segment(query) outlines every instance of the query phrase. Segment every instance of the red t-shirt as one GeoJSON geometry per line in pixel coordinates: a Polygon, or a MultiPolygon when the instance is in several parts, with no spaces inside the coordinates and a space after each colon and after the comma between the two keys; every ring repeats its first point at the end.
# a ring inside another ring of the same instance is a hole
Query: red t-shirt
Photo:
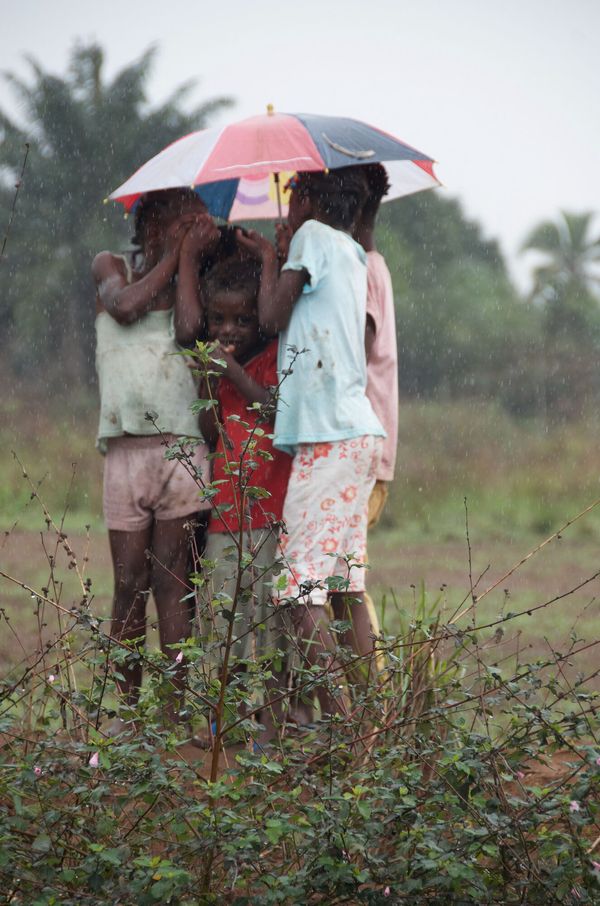
{"type": "MultiPolygon", "coordinates": [[[[259,422],[258,427],[265,433],[261,437],[251,433],[257,422],[257,412],[248,409],[249,403],[230,380],[224,377],[220,380],[217,394],[221,420],[230,443],[225,450],[220,436],[215,451],[216,455],[213,461],[213,482],[222,481],[213,500],[213,506],[226,506],[219,514],[213,513],[209,526],[210,532],[239,531],[240,491],[240,457],[243,456],[242,471],[244,483],[251,487],[267,490],[271,496],[262,498],[248,494],[245,503],[244,527],[258,528],[273,524],[281,519],[292,460],[291,456],[273,448],[272,441],[265,436],[273,432],[273,422],[259,422]],[[256,442],[256,450],[243,452],[250,439],[256,442]],[[271,453],[272,459],[265,459],[258,455],[257,450],[271,453]],[[249,429],[230,417],[236,416],[248,425],[249,429]]],[[[274,340],[243,366],[250,378],[263,387],[274,387],[278,385],[277,366],[278,341],[274,340]]]]}

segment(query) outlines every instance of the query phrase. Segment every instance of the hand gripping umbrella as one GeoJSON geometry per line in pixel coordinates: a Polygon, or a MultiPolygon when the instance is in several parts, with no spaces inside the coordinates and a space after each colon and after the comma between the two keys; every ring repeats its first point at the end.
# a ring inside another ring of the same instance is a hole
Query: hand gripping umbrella
{"type": "Polygon", "coordinates": [[[286,193],[279,188],[295,171],[321,171],[357,164],[378,162],[385,165],[391,185],[386,201],[440,185],[433,169],[434,160],[383,131],[354,119],[306,114],[279,114],[268,108],[267,114],[249,118],[228,126],[197,131],[177,140],[147,162],[108,197],[112,200],[120,201],[129,212],[143,193],[164,189],[194,187],[213,216],[235,221],[282,217],[285,213],[286,193]]]}

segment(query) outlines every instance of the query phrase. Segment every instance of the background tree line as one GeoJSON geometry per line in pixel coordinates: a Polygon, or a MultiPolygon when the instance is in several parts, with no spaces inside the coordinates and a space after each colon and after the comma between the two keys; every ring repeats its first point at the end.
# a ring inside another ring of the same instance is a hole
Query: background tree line
{"type": "MultiPolygon", "coordinates": [[[[22,104],[23,127],[0,110],[0,203],[6,224],[27,141],[30,145],[26,172],[5,256],[0,266],[0,337],[8,376],[60,389],[61,385],[93,383],[93,302],[89,263],[98,249],[127,249],[131,228],[116,205],[102,205],[102,198],[134,169],[175,138],[207,125],[212,114],[233,102],[231,98],[215,98],[186,113],[182,106],[193,84],[185,83],[159,107],[152,107],[147,100],[147,83],[155,53],[152,48],[108,83],[103,77],[103,50],[95,44],[75,48],[65,77],[52,76],[32,60],[30,82],[7,76],[22,104]]],[[[544,223],[533,229],[523,246],[544,253],[544,262],[536,271],[532,296],[523,299],[511,283],[498,243],[484,239],[479,226],[466,218],[459,203],[440,192],[429,192],[383,206],[378,237],[394,279],[400,356],[400,379],[402,395],[423,398],[494,397],[513,413],[573,417],[600,400],[600,311],[596,265],[600,260],[600,238],[593,238],[592,214],[564,214],[554,223],[544,223]]]]}

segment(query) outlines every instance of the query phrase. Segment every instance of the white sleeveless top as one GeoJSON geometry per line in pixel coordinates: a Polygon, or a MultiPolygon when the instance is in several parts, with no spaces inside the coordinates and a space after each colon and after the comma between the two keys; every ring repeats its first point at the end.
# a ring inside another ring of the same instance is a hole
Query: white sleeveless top
{"type": "MultiPolygon", "coordinates": [[[[98,313],[96,320],[96,368],[99,380],[100,398],[100,414],[97,443],[98,448],[104,453],[107,439],[125,435],[150,436],[158,434],[152,422],[146,418],[146,413],[151,413],[162,432],[179,436],[201,437],[198,416],[190,411],[190,406],[198,397],[193,375],[186,363],[186,359],[178,354],[179,348],[175,340],[173,313],[171,309],[148,312],[131,325],[121,325],[105,311],[98,313]]],[[[129,279],[130,271],[126,261],[129,279]]]]}

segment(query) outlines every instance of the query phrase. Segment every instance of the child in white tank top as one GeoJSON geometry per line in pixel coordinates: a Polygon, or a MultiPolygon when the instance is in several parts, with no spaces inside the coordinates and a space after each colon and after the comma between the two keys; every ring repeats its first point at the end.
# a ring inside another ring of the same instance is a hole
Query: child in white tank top
{"type": "MultiPolygon", "coordinates": [[[[181,601],[186,591],[191,517],[206,507],[199,495],[199,485],[181,460],[165,458],[165,442],[172,443],[182,436],[196,439],[188,449],[195,469],[209,481],[205,453],[197,421],[188,408],[196,396],[192,375],[178,351],[179,343],[192,343],[200,334],[203,318],[198,285],[199,260],[215,246],[220,236],[199,197],[192,191],[168,190],[141,197],[136,214],[136,236],[143,257],[140,268],[132,272],[124,258],[104,251],[95,257],[92,270],[96,285],[97,368],[100,382],[101,408],[98,443],[105,451],[104,504],[115,577],[112,636],[123,643],[119,656],[120,687],[129,710],[120,712],[127,718],[134,718],[142,675],[141,658],[123,662],[123,655],[146,635],[146,601],[151,590],[156,603],[161,648],[170,661],[176,664],[169,717],[177,721],[185,668],[176,646],[190,634],[189,603],[181,601]]],[[[108,731],[116,734],[125,727],[123,719],[117,719],[108,731]]]]}

